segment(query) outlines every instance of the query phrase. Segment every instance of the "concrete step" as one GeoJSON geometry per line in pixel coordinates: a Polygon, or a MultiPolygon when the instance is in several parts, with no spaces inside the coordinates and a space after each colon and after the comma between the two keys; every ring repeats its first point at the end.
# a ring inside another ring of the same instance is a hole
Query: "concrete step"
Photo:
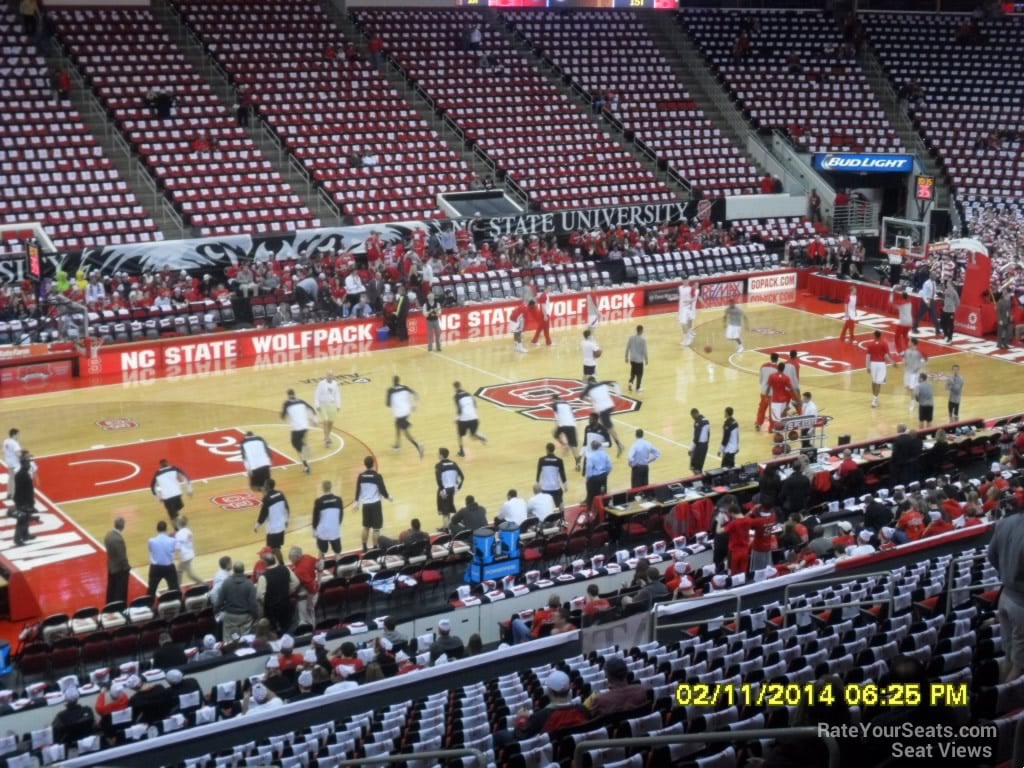
{"type": "Polygon", "coordinates": [[[946,175],[931,154],[896,94],[879,60],[871,47],[865,45],[860,54],[860,60],[869,84],[879,101],[889,122],[893,127],[907,151],[915,155],[924,172],[936,177],[935,190],[936,194],[935,207],[940,208],[949,208],[952,201],[951,190],[946,175]]]}
{"type": "Polygon", "coordinates": [[[102,148],[105,155],[118,171],[132,193],[166,239],[176,239],[186,235],[180,219],[173,214],[149,172],[133,153],[126,139],[109,119],[97,98],[86,84],[70,59],[63,56],[56,44],[47,60],[52,70],[63,65],[72,76],[75,82],[71,92],[71,101],[86,126],[102,148]]]}
{"type": "MultiPolygon", "coordinates": [[[[321,226],[339,226],[342,222],[341,213],[336,204],[321,195],[318,187],[305,169],[298,168],[289,161],[290,153],[271,137],[274,133],[260,118],[253,118],[245,129],[254,143],[263,153],[283,179],[302,200],[314,217],[320,220],[321,226]]],[[[232,111],[238,97],[237,92],[227,75],[206,51],[202,44],[167,0],[151,0],[151,10],[190,63],[204,79],[221,101],[225,109],[232,111]]]]}
{"type": "Polygon", "coordinates": [[[646,26],[657,47],[669,63],[676,77],[684,86],[702,113],[727,137],[746,159],[750,161],[762,175],[766,170],[746,152],[747,138],[751,129],[717,81],[699,52],[696,44],[683,28],[672,19],[666,19],[663,13],[651,12],[641,14],[646,26]]]}
{"type": "Polygon", "coordinates": [[[600,115],[593,113],[589,96],[580,89],[565,82],[563,72],[551,61],[537,54],[532,45],[503,23],[499,16],[492,21],[495,28],[503,32],[512,45],[532,62],[543,77],[568,96],[601,132],[644,167],[653,173],[655,177],[667,185],[673,193],[684,199],[690,199],[690,190],[688,186],[679,183],[673,175],[659,168],[657,159],[647,154],[634,142],[626,137],[623,131],[600,115]]]}
{"type": "MultiPolygon", "coordinates": [[[[495,168],[483,160],[469,148],[463,138],[438,112],[433,105],[405,76],[393,62],[387,62],[381,72],[385,78],[415,112],[434,130],[449,149],[466,162],[471,171],[481,182],[486,178],[494,178],[495,168]]],[[[347,39],[352,41],[363,56],[368,56],[367,39],[348,15],[344,13],[330,0],[321,0],[321,6],[344,34],[347,39]]]]}

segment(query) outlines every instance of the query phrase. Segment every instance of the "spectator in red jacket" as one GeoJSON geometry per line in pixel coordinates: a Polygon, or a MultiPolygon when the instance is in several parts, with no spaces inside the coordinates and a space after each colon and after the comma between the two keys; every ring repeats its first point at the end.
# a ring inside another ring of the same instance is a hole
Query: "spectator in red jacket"
{"type": "Polygon", "coordinates": [[[300,547],[292,547],[289,551],[290,567],[301,584],[296,594],[297,604],[298,623],[313,626],[315,622],[315,611],[317,602],[319,586],[319,576],[322,565],[321,561],[309,554],[304,554],[300,547]]]}
{"type": "Polygon", "coordinates": [[[751,521],[746,515],[741,507],[734,507],[730,514],[730,521],[724,526],[724,530],[728,537],[728,545],[730,560],[730,574],[746,574],[749,569],[750,551],[750,534],[752,527],[751,521]]]}

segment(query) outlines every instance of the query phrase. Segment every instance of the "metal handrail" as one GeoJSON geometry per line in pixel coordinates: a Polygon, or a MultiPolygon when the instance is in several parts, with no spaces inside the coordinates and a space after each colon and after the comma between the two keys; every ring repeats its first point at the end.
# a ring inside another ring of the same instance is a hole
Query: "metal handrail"
{"type": "Polygon", "coordinates": [[[402,753],[343,760],[336,763],[337,766],[360,766],[370,764],[376,764],[380,765],[394,763],[402,763],[420,760],[456,758],[469,756],[474,758],[476,765],[480,768],[486,768],[487,762],[485,755],[477,749],[464,748],[452,749],[433,750],[411,753],[402,753]]]}
{"type": "MultiPolygon", "coordinates": [[[[688,607],[699,608],[701,600],[715,596],[715,600],[708,600],[708,603],[714,605],[724,601],[735,599],[736,605],[734,619],[738,631],[741,620],[743,594],[738,592],[734,594],[717,594],[713,592],[711,594],[698,598],[686,598],[688,607]]],[[[696,621],[686,621],[673,623],[659,624],[658,619],[660,612],[658,608],[664,605],[671,605],[674,601],[656,605],[653,609],[652,633],[656,637],[658,630],[677,629],[683,629],[708,623],[716,619],[704,619],[696,621]]]]}
{"type": "Polygon", "coordinates": [[[661,736],[632,737],[617,739],[590,739],[579,741],[575,747],[572,764],[573,768],[583,768],[583,754],[592,750],[620,746],[667,746],[675,744],[714,742],[743,742],[784,737],[821,739],[825,744],[828,754],[828,768],[839,768],[839,746],[834,737],[820,734],[817,727],[795,727],[791,728],[771,729],[765,728],[724,732],[710,732],[678,734],[661,736]]]}
{"type": "MultiPolygon", "coordinates": [[[[783,626],[786,626],[787,616],[791,613],[798,613],[813,610],[820,610],[821,606],[805,606],[798,608],[789,608],[790,588],[796,586],[803,588],[822,586],[828,584],[848,582],[852,580],[856,581],[873,577],[892,577],[892,571],[883,571],[862,574],[841,576],[797,582],[793,584],[787,584],[784,589],[782,604],[783,608],[782,612],[783,626]]],[[[862,601],[842,602],[837,606],[841,608],[858,606],[864,604],[876,604],[888,602],[890,606],[890,616],[894,611],[894,596],[891,591],[887,599],[877,599],[862,601]]]]}

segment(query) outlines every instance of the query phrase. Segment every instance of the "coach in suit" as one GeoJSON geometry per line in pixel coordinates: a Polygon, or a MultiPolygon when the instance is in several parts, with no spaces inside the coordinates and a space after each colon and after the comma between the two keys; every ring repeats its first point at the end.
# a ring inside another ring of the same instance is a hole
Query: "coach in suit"
{"type": "Polygon", "coordinates": [[[131,568],[127,555],[126,545],[123,533],[125,522],[124,518],[118,516],[114,521],[112,530],[107,533],[104,539],[104,545],[107,555],[108,576],[106,602],[122,601],[127,602],[129,581],[131,568]]]}
{"type": "Polygon", "coordinates": [[[922,450],[922,441],[915,431],[909,430],[905,424],[899,424],[897,428],[897,437],[893,440],[891,448],[890,471],[891,478],[894,485],[906,485],[919,479],[919,462],[922,450]]]}

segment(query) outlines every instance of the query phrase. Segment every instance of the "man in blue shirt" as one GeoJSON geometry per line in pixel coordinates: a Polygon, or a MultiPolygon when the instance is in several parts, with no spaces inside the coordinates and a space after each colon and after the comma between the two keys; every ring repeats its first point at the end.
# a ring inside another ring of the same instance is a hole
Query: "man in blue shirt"
{"type": "Polygon", "coordinates": [[[590,446],[591,452],[588,458],[585,471],[586,475],[586,498],[585,505],[587,509],[591,511],[593,500],[598,496],[606,493],[607,478],[613,467],[609,456],[600,440],[591,440],[590,446]]]}
{"type": "Polygon", "coordinates": [[[175,539],[169,535],[167,521],[162,520],[157,523],[157,534],[149,540],[148,545],[150,557],[150,563],[148,583],[148,594],[153,598],[156,594],[158,586],[162,580],[166,580],[168,589],[178,589],[179,585],[174,559],[175,555],[175,539]]]}
{"type": "Polygon", "coordinates": [[[660,451],[644,437],[644,429],[637,429],[635,433],[636,441],[631,448],[628,455],[628,462],[631,469],[631,477],[630,488],[637,488],[649,485],[649,465],[661,456],[660,451]]]}

